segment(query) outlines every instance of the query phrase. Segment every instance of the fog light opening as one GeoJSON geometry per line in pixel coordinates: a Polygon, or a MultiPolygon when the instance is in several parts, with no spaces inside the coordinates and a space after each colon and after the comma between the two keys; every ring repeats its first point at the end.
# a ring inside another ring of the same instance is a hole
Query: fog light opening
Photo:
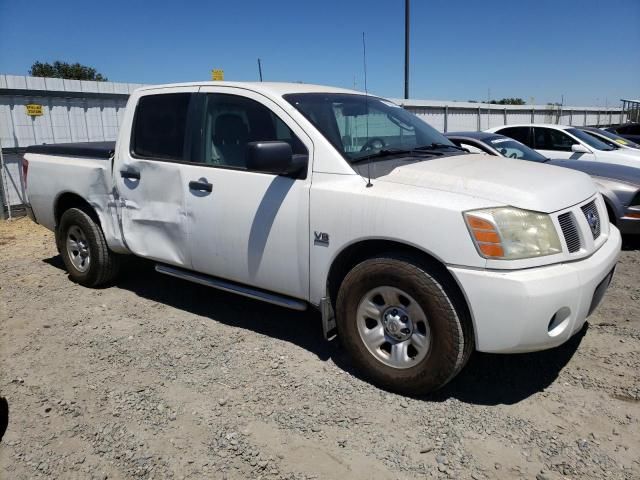
{"type": "Polygon", "coordinates": [[[559,335],[565,330],[568,325],[571,312],[568,307],[563,307],[556,312],[551,318],[548,325],[548,332],[549,336],[554,337],[559,335]]]}

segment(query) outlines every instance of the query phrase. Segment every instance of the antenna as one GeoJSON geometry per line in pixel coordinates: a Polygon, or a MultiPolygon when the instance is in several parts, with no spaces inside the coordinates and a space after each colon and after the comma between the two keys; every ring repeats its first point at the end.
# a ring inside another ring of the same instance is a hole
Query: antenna
{"type": "Polygon", "coordinates": [[[262,71],[261,63],[261,59],[259,57],[257,60],[258,65],[259,75],[260,82],[264,81],[263,80],[262,71]]]}
{"type": "MultiPolygon", "coordinates": [[[[366,137],[368,142],[369,136],[369,128],[368,119],[369,121],[368,103],[367,75],[366,52],[365,32],[362,33],[363,51],[363,58],[364,78],[365,100],[366,124],[366,137]]],[[[370,157],[367,162],[367,171],[368,179],[366,187],[368,188],[374,186],[371,182],[371,173],[370,169],[371,159],[370,157]]]]}

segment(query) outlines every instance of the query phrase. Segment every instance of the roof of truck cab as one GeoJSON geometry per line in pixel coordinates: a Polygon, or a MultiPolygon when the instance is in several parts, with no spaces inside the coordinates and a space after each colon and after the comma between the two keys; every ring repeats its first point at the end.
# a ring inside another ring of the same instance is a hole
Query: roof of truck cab
{"type": "Polygon", "coordinates": [[[253,91],[267,93],[272,95],[281,96],[286,94],[309,93],[336,93],[363,94],[363,92],[335,87],[320,85],[302,83],[284,82],[237,82],[215,81],[204,81],[202,82],[194,82],[147,86],[139,89],[136,91],[145,91],[184,87],[192,87],[196,86],[205,87],[230,87],[247,89],[253,91]]]}

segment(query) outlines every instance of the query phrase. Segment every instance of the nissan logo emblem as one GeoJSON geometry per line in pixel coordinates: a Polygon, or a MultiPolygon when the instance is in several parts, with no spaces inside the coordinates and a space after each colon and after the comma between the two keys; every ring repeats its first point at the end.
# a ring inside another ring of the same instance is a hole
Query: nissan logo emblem
{"type": "Polygon", "coordinates": [[[592,232],[595,235],[598,231],[600,227],[599,219],[597,215],[592,211],[591,211],[586,214],[586,218],[592,232]]]}

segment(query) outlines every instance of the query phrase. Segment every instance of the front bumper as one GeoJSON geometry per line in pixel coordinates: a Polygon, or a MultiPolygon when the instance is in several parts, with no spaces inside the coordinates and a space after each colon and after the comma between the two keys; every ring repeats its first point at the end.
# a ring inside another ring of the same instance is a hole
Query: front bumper
{"type": "Polygon", "coordinates": [[[477,270],[460,267],[448,267],[465,293],[473,319],[477,351],[500,353],[524,352],[548,349],[562,344],[581,328],[587,317],[599,303],[610,281],[621,247],[621,235],[615,227],[611,226],[608,240],[590,257],[573,262],[513,271],[477,270]]]}

